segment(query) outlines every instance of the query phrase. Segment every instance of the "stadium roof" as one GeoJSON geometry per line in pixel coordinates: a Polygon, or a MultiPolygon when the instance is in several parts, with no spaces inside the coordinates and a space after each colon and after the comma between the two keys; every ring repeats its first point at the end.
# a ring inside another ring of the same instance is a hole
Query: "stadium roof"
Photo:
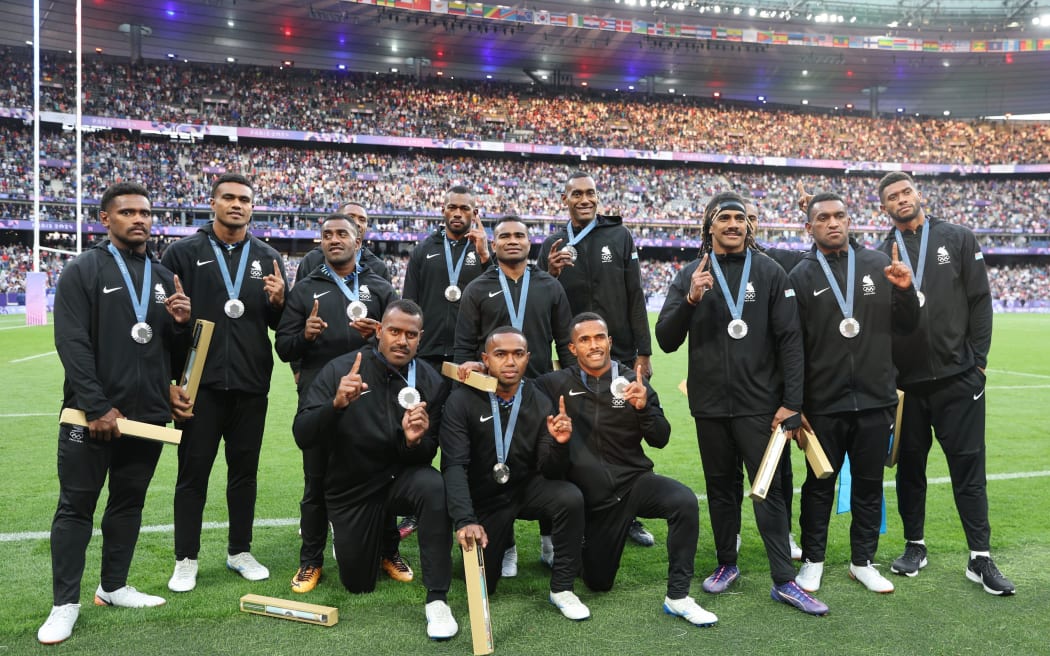
{"type": "MultiPolygon", "coordinates": [[[[697,0],[600,0],[497,5],[446,0],[159,0],[83,0],[83,50],[130,58],[135,27],[140,25],[142,58],[244,63],[309,68],[412,73],[453,77],[581,86],[602,89],[709,97],[717,93],[726,99],[846,110],[867,114],[875,97],[878,111],[962,118],[1043,112],[1050,104],[1050,15],[1043,20],[1035,0],[875,0],[868,2],[781,0],[751,4],[738,1],[702,3],[697,0]]],[[[74,48],[74,0],[42,2],[41,47],[51,50],[74,48]]],[[[0,44],[21,45],[33,40],[31,2],[7,2],[0,4],[0,44]]]]}

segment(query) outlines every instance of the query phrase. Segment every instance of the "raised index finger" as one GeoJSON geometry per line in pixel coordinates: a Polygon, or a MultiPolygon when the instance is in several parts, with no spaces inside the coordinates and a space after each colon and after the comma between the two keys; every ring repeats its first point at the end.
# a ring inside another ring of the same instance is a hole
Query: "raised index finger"
{"type": "Polygon", "coordinates": [[[566,415],[566,412],[564,395],[559,396],[559,414],[566,415]]]}
{"type": "Polygon", "coordinates": [[[563,239],[559,238],[554,242],[553,243],[551,247],[551,253],[559,251],[559,245],[563,243],[563,239]]]}
{"type": "Polygon", "coordinates": [[[179,277],[176,273],[174,276],[174,283],[176,294],[184,294],[183,288],[180,281],[179,277]]]}
{"type": "Polygon", "coordinates": [[[805,190],[803,182],[799,179],[796,184],[796,188],[801,196],[807,196],[809,195],[805,190]]]}
{"type": "Polygon", "coordinates": [[[280,275],[280,271],[279,264],[277,259],[273,259],[273,274],[276,275],[280,275]]]}
{"type": "Polygon", "coordinates": [[[699,265],[698,270],[701,271],[705,271],[709,263],[709,254],[705,253],[699,265]]]}
{"type": "Polygon", "coordinates": [[[319,306],[319,300],[315,299],[313,305],[313,307],[311,312],[310,317],[316,317],[318,316],[319,306]]]}
{"type": "Polygon", "coordinates": [[[893,263],[898,263],[900,262],[898,245],[895,241],[892,245],[892,259],[893,263]]]}
{"type": "Polygon", "coordinates": [[[643,376],[643,367],[640,363],[636,365],[635,369],[636,377],[636,382],[642,383],[644,379],[643,376]]]}
{"type": "Polygon", "coordinates": [[[362,358],[362,356],[359,351],[356,356],[355,361],[350,372],[351,375],[355,375],[358,374],[362,358]]]}

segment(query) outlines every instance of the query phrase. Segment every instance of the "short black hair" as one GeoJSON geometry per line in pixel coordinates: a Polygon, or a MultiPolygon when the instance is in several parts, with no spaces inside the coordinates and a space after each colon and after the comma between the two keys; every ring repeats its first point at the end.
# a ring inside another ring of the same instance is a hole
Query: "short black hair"
{"type": "Polygon", "coordinates": [[[809,201],[806,212],[807,216],[807,220],[811,219],[813,206],[820,202],[836,201],[841,202],[844,206],[846,205],[845,201],[839,194],[832,192],[819,192],[812,197],[809,201]]]}
{"type": "Polygon", "coordinates": [[[420,317],[422,324],[423,312],[419,305],[413,301],[408,299],[398,299],[388,304],[383,314],[383,319],[394,310],[397,310],[408,315],[420,317]]]}
{"type": "Polygon", "coordinates": [[[580,169],[576,169],[569,173],[569,175],[566,181],[566,189],[572,180],[583,178],[594,178],[591,174],[585,171],[580,169]]]}
{"type": "Polygon", "coordinates": [[[593,321],[598,321],[604,324],[608,329],[608,322],[600,315],[597,313],[588,311],[577,314],[570,320],[570,336],[574,333],[576,327],[581,323],[593,321]]]}
{"type": "Polygon", "coordinates": [[[446,192],[446,196],[450,194],[464,194],[474,196],[473,192],[466,186],[461,184],[457,184],[449,188],[446,192]]]}
{"type": "Polygon", "coordinates": [[[116,197],[124,195],[138,195],[144,197],[149,201],[149,196],[148,192],[144,186],[138,183],[132,182],[120,182],[107,187],[103,193],[100,203],[100,211],[108,211],[109,206],[116,197]]]}
{"type": "Polygon", "coordinates": [[[526,232],[528,228],[523,219],[522,219],[517,215],[511,214],[507,214],[500,217],[494,224],[494,228],[498,228],[498,226],[504,223],[509,222],[517,222],[522,224],[526,226],[526,232]]]}
{"type": "Polygon", "coordinates": [[[359,237],[357,226],[354,220],[350,216],[340,213],[334,213],[327,216],[322,220],[321,225],[323,231],[323,225],[329,221],[334,221],[339,220],[348,222],[355,239],[359,237]]]}
{"type": "Polygon", "coordinates": [[[338,209],[341,210],[351,205],[354,205],[360,207],[365,211],[367,216],[368,210],[367,206],[363,203],[359,202],[355,200],[347,200],[349,201],[342,202],[338,205],[338,209]]]}
{"type": "Polygon", "coordinates": [[[895,171],[885,175],[878,183],[878,195],[881,202],[885,188],[898,182],[905,181],[911,183],[914,187],[914,179],[907,173],[899,171],[895,171]]]}
{"type": "Polygon", "coordinates": [[[246,186],[254,192],[254,187],[247,177],[239,173],[228,172],[221,175],[212,183],[211,194],[212,198],[216,197],[217,190],[220,185],[226,183],[236,183],[246,186]]]}
{"type": "Polygon", "coordinates": [[[491,342],[495,336],[506,334],[512,334],[521,336],[527,342],[527,338],[523,332],[523,331],[510,325],[504,325],[496,328],[487,336],[484,342],[484,350],[487,351],[491,342]]]}

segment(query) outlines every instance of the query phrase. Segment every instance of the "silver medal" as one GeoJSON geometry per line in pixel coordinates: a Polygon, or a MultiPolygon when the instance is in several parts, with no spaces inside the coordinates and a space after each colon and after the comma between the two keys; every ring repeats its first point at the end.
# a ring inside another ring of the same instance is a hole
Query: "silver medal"
{"type": "Polygon", "coordinates": [[[224,313],[230,318],[235,319],[241,317],[245,311],[244,303],[239,299],[229,299],[224,305],[224,313]]]}
{"type": "Polygon", "coordinates": [[[728,323],[728,333],[730,337],[737,340],[742,339],[748,334],[748,325],[743,319],[735,319],[728,323]]]}
{"type": "Polygon", "coordinates": [[[413,387],[407,386],[402,388],[398,394],[397,399],[400,406],[405,409],[410,409],[421,402],[421,396],[418,390],[413,387]]]}
{"type": "Polygon", "coordinates": [[[147,344],[153,339],[153,330],[149,324],[145,322],[139,322],[134,324],[131,330],[131,336],[134,341],[140,344],[147,344]]]}
{"type": "Polygon", "coordinates": [[[444,294],[445,298],[450,302],[456,302],[460,300],[462,293],[461,289],[456,285],[450,285],[445,289],[444,294]]]}
{"type": "Polygon", "coordinates": [[[355,321],[366,318],[368,314],[368,308],[362,301],[353,301],[346,307],[346,314],[351,321],[355,321]]]}
{"type": "Polygon", "coordinates": [[[851,339],[859,335],[860,329],[861,328],[859,322],[854,318],[844,318],[839,325],[839,330],[841,335],[846,338],[851,339]]]}
{"type": "Polygon", "coordinates": [[[508,483],[510,476],[510,471],[508,466],[504,463],[497,463],[493,468],[493,477],[496,483],[502,485],[508,483]]]}
{"type": "Polygon", "coordinates": [[[920,291],[918,291],[917,294],[919,305],[919,307],[923,307],[925,303],[925,295],[920,291]]]}
{"type": "Polygon", "coordinates": [[[561,251],[569,254],[573,262],[576,262],[578,257],[578,251],[573,245],[569,245],[562,248],[561,251]]]}
{"type": "Polygon", "coordinates": [[[625,398],[625,392],[630,383],[625,377],[619,376],[611,382],[610,391],[613,397],[621,400],[625,398]]]}

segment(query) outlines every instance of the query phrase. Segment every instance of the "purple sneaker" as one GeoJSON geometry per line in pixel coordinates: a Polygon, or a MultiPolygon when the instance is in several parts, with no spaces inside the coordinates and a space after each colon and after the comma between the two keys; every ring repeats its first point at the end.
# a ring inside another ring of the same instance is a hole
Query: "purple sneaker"
{"type": "Polygon", "coordinates": [[[771,598],[779,602],[789,604],[808,614],[820,616],[826,615],[829,611],[827,606],[806,592],[793,581],[773,586],[771,590],[771,598]]]}
{"type": "Polygon", "coordinates": [[[713,594],[719,594],[723,592],[738,578],[740,571],[737,565],[727,565],[723,564],[718,566],[714,572],[702,582],[702,588],[705,592],[713,594]]]}

